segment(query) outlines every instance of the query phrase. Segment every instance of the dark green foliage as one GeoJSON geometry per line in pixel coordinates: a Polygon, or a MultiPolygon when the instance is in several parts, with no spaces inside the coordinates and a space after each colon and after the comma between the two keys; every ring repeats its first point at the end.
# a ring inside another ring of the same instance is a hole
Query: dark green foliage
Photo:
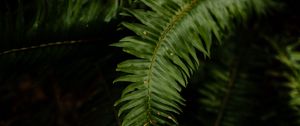
{"type": "Polygon", "coordinates": [[[140,0],[2,0],[0,6],[0,126],[115,126],[157,126],[172,125],[205,126],[298,126],[300,122],[300,92],[299,24],[300,18],[296,0],[140,0]],[[111,46],[121,47],[125,54],[118,49],[111,46]]]}
{"type": "Polygon", "coordinates": [[[59,0],[47,1],[33,0],[29,1],[5,0],[1,1],[0,22],[0,93],[0,125],[19,126],[75,126],[79,125],[90,126],[106,125],[107,126],[119,124],[118,123],[113,106],[114,100],[118,95],[118,90],[112,88],[111,83],[115,75],[113,73],[115,60],[117,52],[111,52],[114,48],[107,48],[108,44],[118,40],[118,35],[111,35],[116,33],[116,24],[112,22],[106,23],[116,16],[118,2],[106,1],[99,0],[87,1],[83,0],[79,1],[63,1],[59,0]],[[98,108],[106,108],[105,111],[98,108]]]}
{"type": "Polygon", "coordinates": [[[118,65],[117,71],[121,71],[129,74],[116,79],[115,82],[124,81],[131,83],[123,92],[120,100],[115,104],[120,106],[119,116],[123,117],[123,125],[174,125],[177,123],[174,114],[181,114],[181,105],[184,105],[184,101],[181,97],[179,93],[182,89],[182,87],[186,87],[188,80],[193,72],[198,68],[199,63],[196,51],[200,51],[205,57],[210,56],[210,49],[214,38],[221,42],[223,32],[232,30],[234,24],[229,22],[233,19],[244,22],[251,11],[258,14],[264,14],[267,8],[272,5],[270,1],[250,0],[241,1],[239,0],[225,0],[206,1],[190,0],[192,1],[176,0],[172,1],[166,0],[161,1],[143,0],[142,2],[148,6],[153,11],[137,10],[128,10],[130,14],[137,18],[142,24],[134,23],[123,23],[124,26],[133,31],[139,36],[129,36],[120,40],[120,42],[112,45],[119,47],[123,47],[123,51],[133,55],[140,59],[128,60],[123,62],[118,65]]]}

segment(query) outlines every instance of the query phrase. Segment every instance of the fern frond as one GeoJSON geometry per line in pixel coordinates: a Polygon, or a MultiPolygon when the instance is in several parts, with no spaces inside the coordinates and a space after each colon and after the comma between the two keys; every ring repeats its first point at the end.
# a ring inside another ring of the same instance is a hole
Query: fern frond
{"type": "MultiPolygon", "coordinates": [[[[299,49],[300,45],[300,40],[299,38],[297,42],[286,42],[287,39],[283,37],[284,38],[277,39],[279,38],[273,39],[268,38],[270,43],[272,44],[274,48],[277,52],[276,58],[281,64],[279,65],[284,66],[282,70],[281,70],[279,74],[281,78],[284,78],[284,81],[274,82],[277,88],[282,89],[286,89],[279,92],[279,100],[281,101],[285,101],[287,102],[283,104],[285,108],[289,112],[283,111],[289,114],[289,119],[281,121],[286,124],[291,125],[299,125],[300,123],[299,116],[300,118],[300,53],[299,49]]],[[[297,40],[292,40],[295,41],[297,40]]]]}
{"type": "Polygon", "coordinates": [[[230,72],[227,70],[223,70],[217,65],[209,66],[208,72],[211,79],[207,81],[201,82],[202,86],[199,86],[199,92],[202,97],[199,98],[199,106],[201,106],[200,111],[198,111],[198,119],[203,125],[208,126],[225,126],[248,125],[253,125],[252,123],[250,124],[246,120],[253,117],[253,102],[255,102],[253,95],[253,91],[256,91],[255,86],[249,79],[246,73],[239,71],[239,75],[235,75],[237,71],[230,72]],[[206,115],[212,115],[212,118],[206,117],[206,115]],[[210,114],[203,114],[208,113],[210,114]]]}
{"type": "MultiPolygon", "coordinates": [[[[246,121],[254,115],[253,108],[255,101],[253,97],[256,90],[257,92],[256,85],[252,83],[247,74],[241,71],[233,70],[225,70],[225,71],[218,67],[218,65],[214,65],[212,68],[210,76],[214,78],[210,81],[204,82],[202,88],[199,88],[199,92],[203,97],[199,98],[200,104],[199,106],[202,106],[202,111],[198,114],[203,116],[200,116],[197,118],[202,118],[202,120],[209,120],[207,121],[200,121],[203,123],[207,122],[206,126],[212,126],[210,125],[219,126],[225,126],[248,125],[253,125],[246,121]],[[204,117],[202,113],[210,113],[214,118],[210,118],[204,117]]],[[[232,69],[238,69],[237,67],[232,69]]]]}
{"type": "Polygon", "coordinates": [[[129,74],[115,80],[115,82],[123,81],[132,83],[123,91],[123,94],[119,101],[116,102],[116,106],[120,106],[119,114],[123,119],[123,126],[136,125],[152,125],[165,124],[172,125],[177,124],[174,115],[181,112],[180,106],[184,105],[184,100],[179,93],[183,87],[186,87],[189,78],[199,65],[196,49],[201,52],[206,56],[210,56],[210,49],[214,38],[221,41],[224,31],[231,29],[235,25],[230,21],[234,18],[242,21],[246,20],[249,13],[253,11],[260,14],[265,12],[265,9],[270,5],[270,1],[254,0],[174,0],[161,0],[157,1],[147,0],[141,0],[153,11],[135,10],[127,10],[133,15],[142,23],[123,23],[125,27],[135,32],[139,36],[131,36],[123,38],[120,42],[112,45],[122,47],[124,51],[139,58],[137,59],[124,61],[118,65],[117,71],[121,71],[129,74]]]}
{"type": "Polygon", "coordinates": [[[94,34],[100,30],[105,30],[104,26],[114,18],[115,18],[118,11],[120,7],[119,4],[119,0],[74,0],[63,0],[65,1],[57,0],[47,1],[33,0],[29,2],[14,0],[14,3],[10,0],[1,0],[0,20],[1,36],[0,34],[1,42],[1,48],[10,49],[19,47],[10,47],[6,48],[7,45],[11,45],[15,44],[18,45],[29,46],[37,44],[37,43],[26,45],[30,42],[28,42],[24,45],[26,40],[31,41],[45,41],[41,38],[49,39],[53,41],[64,40],[68,40],[78,38],[78,36],[94,34]],[[50,33],[52,37],[48,37],[50,33]]]}
{"type": "Polygon", "coordinates": [[[43,1],[34,1],[37,5],[37,11],[34,23],[32,25],[32,29],[36,29],[40,27],[46,22],[48,23],[51,22],[56,23],[55,25],[53,24],[49,24],[53,26],[46,26],[47,28],[57,30],[61,30],[61,28],[67,28],[74,27],[74,25],[78,25],[78,26],[82,25],[87,26],[95,21],[100,21],[104,20],[105,22],[109,22],[111,19],[115,17],[117,12],[119,8],[119,4],[118,0],[111,0],[107,1],[97,0],[92,0],[88,1],[82,0],[78,0],[74,1],[70,0],[64,1],[59,1],[55,0],[51,2],[43,1]],[[56,20],[50,19],[44,15],[56,15],[56,20]]]}

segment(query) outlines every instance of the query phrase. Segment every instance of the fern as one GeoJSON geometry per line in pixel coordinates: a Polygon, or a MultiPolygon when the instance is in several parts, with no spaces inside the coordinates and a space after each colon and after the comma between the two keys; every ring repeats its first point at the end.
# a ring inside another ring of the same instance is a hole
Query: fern
{"type": "Polygon", "coordinates": [[[250,121],[256,120],[254,110],[257,109],[255,103],[258,100],[254,98],[258,90],[256,85],[251,81],[249,76],[245,73],[240,71],[234,71],[239,74],[234,76],[233,74],[237,74],[233,72],[229,73],[227,71],[223,71],[220,69],[216,69],[219,67],[216,65],[210,66],[211,70],[205,71],[211,73],[209,77],[214,78],[209,81],[203,82],[200,84],[203,86],[199,86],[199,96],[203,96],[198,98],[199,104],[198,102],[199,109],[197,114],[198,123],[202,124],[205,126],[234,126],[241,125],[245,126],[258,125],[259,122],[254,123],[250,121]],[[210,114],[212,116],[206,116],[210,114]]]}
{"type": "Polygon", "coordinates": [[[132,83],[123,91],[122,97],[115,104],[120,107],[119,116],[123,117],[123,125],[156,125],[163,124],[172,125],[177,124],[174,114],[181,114],[181,106],[184,105],[184,100],[179,93],[182,89],[182,87],[186,87],[188,80],[193,72],[199,65],[196,49],[206,56],[210,57],[210,49],[214,38],[221,42],[224,31],[231,31],[234,24],[230,22],[233,16],[237,20],[247,20],[247,15],[253,11],[259,14],[265,13],[265,9],[271,4],[270,1],[252,0],[215,0],[211,1],[189,0],[177,0],[173,1],[169,0],[159,1],[143,0],[142,2],[152,9],[152,11],[140,10],[127,10],[142,23],[123,23],[124,26],[135,32],[139,36],[131,36],[123,38],[119,43],[113,44],[113,46],[122,47],[124,51],[139,58],[122,62],[118,66],[117,71],[121,71],[129,74],[116,78],[115,82],[123,81],[132,83]]]}
{"type": "Polygon", "coordinates": [[[300,98],[299,100],[300,92],[300,57],[299,47],[300,41],[294,38],[295,39],[290,40],[285,37],[277,38],[279,37],[275,37],[273,38],[267,38],[268,40],[274,48],[277,53],[275,56],[276,60],[280,62],[279,64],[281,69],[279,69],[275,72],[274,70],[272,73],[272,77],[282,78],[280,79],[282,80],[275,82],[277,81],[271,82],[273,83],[275,88],[282,91],[279,92],[279,101],[285,101],[280,108],[277,116],[283,115],[280,113],[284,112],[289,113],[287,118],[283,118],[283,120],[277,122],[282,125],[284,125],[288,124],[289,125],[299,125],[300,123],[299,116],[300,118],[300,98]],[[286,122],[288,123],[283,123],[284,120],[286,122]],[[284,41],[285,42],[280,42],[280,41],[284,41]]]}
{"type": "MultiPolygon", "coordinates": [[[[263,51],[264,45],[255,39],[252,39],[254,35],[250,34],[245,34],[243,30],[227,40],[225,40],[225,44],[221,47],[214,49],[213,55],[211,60],[204,63],[199,71],[201,74],[195,77],[199,80],[194,83],[194,89],[196,94],[197,108],[194,109],[186,114],[190,118],[195,118],[195,121],[191,123],[187,122],[187,126],[192,126],[195,124],[206,126],[251,126],[255,125],[260,126],[263,122],[258,115],[265,113],[260,110],[260,107],[264,105],[261,100],[262,92],[268,91],[261,88],[264,86],[264,70],[268,64],[267,60],[271,57],[267,56],[268,52],[264,50],[263,51]],[[261,70],[255,72],[255,75],[251,74],[253,70],[261,70]],[[256,44],[260,44],[260,46],[256,48],[256,44]],[[253,55],[257,53],[261,55],[253,55]]],[[[248,33],[249,29],[247,29],[247,33],[248,33]]]]}
{"type": "Polygon", "coordinates": [[[113,91],[110,86],[111,79],[107,78],[107,74],[101,74],[110,72],[114,70],[112,65],[109,70],[101,66],[110,66],[107,63],[112,61],[114,54],[100,48],[107,47],[108,43],[119,40],[119,38],[112,39],[102,34],[112,34],[113,29],[107,30],[105,21],[112,21],[116,16],[118,10],[116,1],[106,0],[54,0],[48,1],[32,0],[28,1],[16,0],[2,0],[0,6],[0,93],[0,125],[27,125],[60,126],[75,125],[95,126],[100,124],[107,125],[118,125],[118,121],[114,114],[113,102],[117,93],[108,95],[113,91]],[[98,108],[103,106],[106,106],[106,112],[98,108]],[[25,88],[20,90],[20,87],[25,83],[25,88]],[[66,106],[66,103],[71,106],[66,106]]]}
{"type": "Polygon", "coordinates": [[[220,126],[274,126],[299,125],[300,110],[299,75],[299,44],[298,40],[290,40],[291,36],[299,38],[299,14],[298,3],[292,0],[284,0],[288,6],[279,12],[268,13],[268,18],[263,20],[257,20],[259,15],[263,15],[274,5],[272,0],[50,0],[33,0],[29,1],[15,0],[2,0],[0,6],[0,125],[75,125],[85,125],[89,126],[104,125],[142,126],[153,125],[220,126]],[[107,50],[107,45],[119,40],[114,46],[121,47],[126,52],[136,57],[129,56],[125,57],[112,47],[107,50]],[[118,65],[117,71],[123,72],[114,82],[122,84],[110,85],[116,75],[113,67],[120,61],[124,61],[118,65]],[[267,33],[270,37],[270,44],[260,37],[267,33]],[[279,40],[273,40],[277,35],[281,38],[283,33],[289,35],[279,40]],[[132,32],[118,27],[120,22],[132,32]],[[122,97],[115,103],[116,96],[122,97]],[[193,75],[199,82],[194,83],[193,75]],[[221,47],[211,48],[221,43],[221,47]],[[195,72],[202,74],[194,76],[195,72]],[[119,111],[115,112],[114,105],[119,111]]]}

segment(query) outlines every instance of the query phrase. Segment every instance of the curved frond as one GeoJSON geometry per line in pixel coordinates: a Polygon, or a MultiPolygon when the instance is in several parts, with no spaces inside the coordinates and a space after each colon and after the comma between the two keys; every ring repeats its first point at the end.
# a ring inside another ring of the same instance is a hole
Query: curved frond
{"type": "MultiPolygon", "coordinates": [[[[199,103],[198,106],[202,106],[199,110],[196,115],[199,122],[205,126],[226,126],[249,125],[255,125],[248,120],[246,120],[255,116],[255,112],[253,112],[255,104],[255,99],[253,98],[257,90],[255,84],[251,82],[251,81],[246,73],[239,71],[234,71],[229,72],[228,70],[223,70],[229,67],[221,66],[225,68],[220,68],[221,64],[216,64],[211,66],[207,65],[208,68],[206,72],[210,73],[208,78],[211,78],[201,83],[202,84],[199,88],[198,92],[201,97],[198,99],[199,103]],[[207,117],[206,115],[212,115],[207,117]]],[[[236,67],[232,69],[237,69],[236,67]]]]}
{"type": "MultiPolygon", "coordinates": [[[[283,37],[279,39],[277,38],[271,38],[273,39],[268,38],[270,43],[272,44],[277,53],[276,58],[280,63],[281,69],[277,70],[277,78],[279,78],[282,80],[278,81],[274,81],[274,87],[276,87],[276,89],[280,90],[279,95],[279,101],[287,101],[281,104],[283,105],[277,110],[278,115],[276,116],[282,116],[283,111],[284,112],[288,113],[288,117],[278,121],[280,123],[284,123],[287,125],[299,125],[300,123],[299,116],[300,118],[300,53],[299,49],[300,45],[300,41],[299,37],[297,42],[293,42],[297,40],[287,41],[288,39],[284,37],[283,37]]],[[[275,79],[274,75],[273,76],[275,79]]]]}
{"type": "Polygon", "coordinates": [[[125,27],[135,32],[138,36],[131,36],[123,38],[120,42],[112,45],[122,47],[124,51],[137,57],[137,59],[125,61],[119,64],[117,70],[128,74],[116,79],[115,82],[123,81],[131,83],[124,91],[120,100],[116,102],[116,106],[120,106],[119,114],[123,119],[123,126],[136,125],[149,125],[164,124],[173,125],[177,123],[174,114],[181,113],[181,106],[184,105],[184,100],[179,93],[183,87],[186,87],[189,78],[199,65],[197,54],[198,50],[206,56],[210,56],[210,49],[214,38],[220,41],[226,30],[230,31],[233,25],[231,21],[234,18],[243,22],[251,12],[264,13],[266,8],[270,5],[270,1],[264,0],[159,0],[155,1],[151,0],[141,0],[153,11],[137,10],[127,10],[133,15],[142,23],[123,23],[125,27]]]}
{"type": "MultiPolygon", "coordinates": [[[[14,44],[23,45],[27,39],[31,39],[27,41],[36,41],[37,36],[40,38],[48,38],[53,41],[62,40],[61,38],[64,37],[63,40],[67,40],[66,39],[65,35],[69,37],[74,34],[75,37],[71,38],[73,40],[80,35],[87,35],[92,34],[97,30],[101,29],[105,29],[104,27],[107,22],[111,21],[111,19],[116,18],[116,15],[120,7],[119,0],[56,0],[48,1],[32,0],[28,2],[17,0],[2,0],[0,8],[1,8],[0,12],[1,44],[8,44],[1,48],[6,48],[6,46],[14,44]],[[52,37],[48,37],[50,33],[52,37]],[[16,44],[14,41],[20,42],[16,44]],[[60,38],[56,39],[58,35],[60,38]],[[74,32],[73,34],[69,32],[74,32]]],[[[8,49],[15,48],[19,48],[17,47],[8,47],[8,49]]],[[[29,44],[30,45],[34,45],[37,43],[29,44]]],[[[40,41],[45,41],[41,39],[40,41]]]]}

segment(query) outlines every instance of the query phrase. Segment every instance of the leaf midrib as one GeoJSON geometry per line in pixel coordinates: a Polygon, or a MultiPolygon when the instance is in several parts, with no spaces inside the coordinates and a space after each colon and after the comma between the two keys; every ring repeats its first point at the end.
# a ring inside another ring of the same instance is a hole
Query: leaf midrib
{"type": "Polygon", "coordinates": [[[151,98],[150,81],[152,79],[153,67],[156,62],[157,55],[159,50],[167,35],[175,26],[178,21],[184,17],[187,13],[188,12],[192,10],[194,5],[199,1],[197,0],[193,0],[188,4],[184,6],[178,13],[174,15],[172,19],[168,24],[161,34],[158,40],[158,42],[154,50],[153,54],[151,58],[151,62],[149,66],[149,70],[147,77],[148,75],[147,81],[146,79],[145,84],[147,84],[148,96],[147,105],[148,103],[147,114],[147,119],[149,122],[153,122],[151,120],[151,103],[150,105],[151,98]]]}

